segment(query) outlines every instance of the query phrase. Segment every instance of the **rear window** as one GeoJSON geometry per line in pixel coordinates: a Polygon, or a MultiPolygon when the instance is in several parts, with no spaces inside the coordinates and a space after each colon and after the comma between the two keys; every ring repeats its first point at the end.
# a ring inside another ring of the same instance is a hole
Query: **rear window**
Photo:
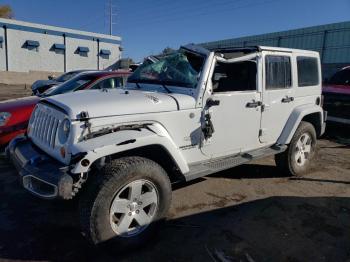
{"type": "Polygon", "coordinates": [[[318,63],[318,58],[300,56],[297,59],[298,82],[298,86],[302,87],[309,86],[314,86],[319,84],[319,76],[318,63]]]}
{"type": "Polygon", "coordinates": [[[286,56],[281,56],[269,55],[265,57],[266,77],[266,89],[280,89],[287,88],[291,87],[292,83],[291,76],[291,65],[290,58],[286,56]]]}

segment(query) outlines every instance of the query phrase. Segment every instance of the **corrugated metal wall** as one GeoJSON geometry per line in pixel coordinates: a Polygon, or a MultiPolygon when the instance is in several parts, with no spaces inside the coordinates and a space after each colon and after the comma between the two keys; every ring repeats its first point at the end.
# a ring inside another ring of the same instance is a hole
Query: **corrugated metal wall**
{"type": "Polygon", "coordinates": [[[253,36],[203,43],[201,45],[209,49],[216,48],[237,47],[262,45],[283,47],[304,49],[318,51],[320,54],[324,68],[324,75],[328,76],[343,66],[350,64],[350,21],[348,22],[337,23],[292,30],[279,32],[253,36]]]}

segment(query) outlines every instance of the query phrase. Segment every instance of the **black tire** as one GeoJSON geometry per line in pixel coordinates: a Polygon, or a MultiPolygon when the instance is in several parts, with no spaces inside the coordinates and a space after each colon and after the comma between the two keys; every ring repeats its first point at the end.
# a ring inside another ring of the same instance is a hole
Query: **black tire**
{"type": "Polygon", "coordinates": [[[286,175],[295,176],[300,176],[304,174],[309,170],[311,162],[315,155],[317,143],[317,138],[315,129],[313,125],[308,122],[302,121],[296,131],[289,145],[288,146],[287,150],[282,153],[275,155],[275,160],[276,164],[286,175]],[[311,148],[310,153],[305,154],[307,157],[303,164],[296,160],[296,155],[299,150],[297,144],[298,142],[305,133],[310,137],[310,142],[311,148]]]}
{"type": "Polygon", "coordinates": [[[157,228],[163,220],[170,206],[172,194],[170,181],[167,174],[161,166],[154,162],[148,159],[140,157],[124,157],[110,162],[103,168],[101,173],[93,175],[90,182],[82,193],[80,200],[80,208],[79,206],[81,228],[84,235],[94,244],[116,248],[119,250],[125,250],[131,247],[140,246],[147,243],[155,234],[157,228]],[[118,192],[134,181],[150,181],[155,187],[158,194],[158,204],[151,223],[141,232],[137,235],[133,236],[125,237],[119,235],[112,229],[112,225],[110,221],[110,210],[113,199],[116,197],[118,192]]]}

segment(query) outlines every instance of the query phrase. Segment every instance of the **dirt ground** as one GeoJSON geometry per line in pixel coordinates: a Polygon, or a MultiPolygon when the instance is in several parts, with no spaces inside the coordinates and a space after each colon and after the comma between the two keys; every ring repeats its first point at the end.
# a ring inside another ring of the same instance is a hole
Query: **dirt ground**
{"type": "Polygon", "coordinates": [[[79,230],[76,213],[77,207],[75,202],[53,202],[37,199],[20,187],[14,169],[4,157],[0,158],[0,261],[188,261],[291,261],[350,261],[350,129],[340,126],[331,126],[323,139],[319,141],[317,158],[310,173],[300,178],[283,177],[275,167],[273,158],[264,159],[196,180],[189,184],[178,186],[173,193],[173,203],[166,224],[159,232],[158,238],[144,248],[135,250],[122,255],[107,253],[103,250],[92,247],[84,239],[79,230]]]}
{"type": "Polygon", "coordinates": [[[31,95],[31,86],[27,85],[10,85],[0,84],[0,101],[19,97],[23,97],[31,95]]]}

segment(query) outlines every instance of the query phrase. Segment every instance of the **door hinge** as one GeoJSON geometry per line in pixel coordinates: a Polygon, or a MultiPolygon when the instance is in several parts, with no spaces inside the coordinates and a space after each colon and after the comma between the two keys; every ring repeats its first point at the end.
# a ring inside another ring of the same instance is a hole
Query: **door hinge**
{"type": "Polygon", "coordinates": [[[204,132],[204,136],[206,140],[210,138],[215,131],[214,127],[211,120],[211,116],[209,112],[206,115],[205,113],[204,120],[205,124],[203,128],[202,129],[203,134],[204,132]]]}
{"type": "Polygon", "coordinates": [[[264,112],[265,108],[265,104],[262,104],[261,107],[261,112],[264,112]]]}
{"type": "Polygon", "coordinates": [[[266,128],[262,128],[260,129],[259,130],[259,137],[261,138],[265,136],[266,136],[267,132],[267,129],[266,128]]]}

